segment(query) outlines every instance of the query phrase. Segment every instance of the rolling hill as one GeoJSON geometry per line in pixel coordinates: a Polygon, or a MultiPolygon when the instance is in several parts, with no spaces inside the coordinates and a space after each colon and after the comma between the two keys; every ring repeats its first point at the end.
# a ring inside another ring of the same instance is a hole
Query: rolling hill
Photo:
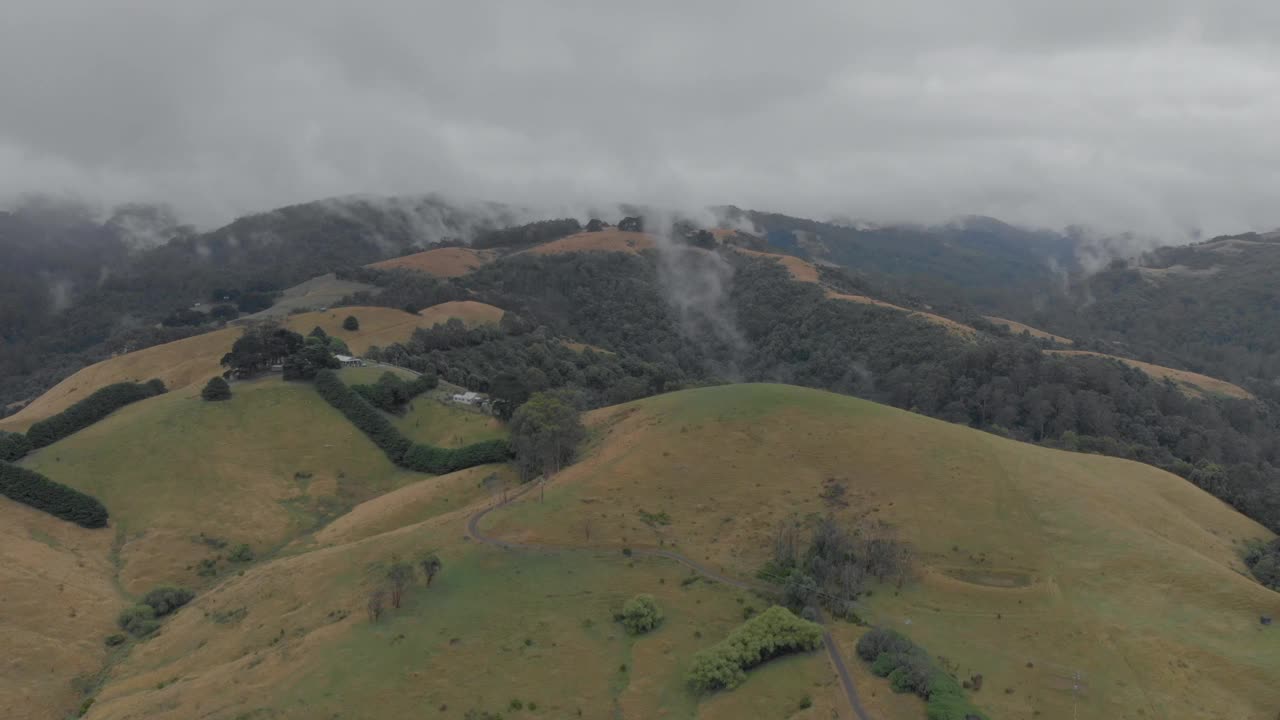
{"type": "MultiPolygon", "coordinates": [[[[812,652],[763,666],[736,690],[701,697],[688,689],[683,674],[693,653],[725,635],[759,599],[732,587],[690,579],[689,569],[663,558],[619,554],[621,548],[674,550],[733,577],[751,578],[764,562],[777,521],[830,512],[850,523],[868,516],[885,522],[915,550],[915,576],[900,588],[879,585],[857,608],[864,619],[899,629],[961,671],[983,673],[988,689],[973,698],[995,717],[1178,717],[1182,708],[1197,716],[1267,719],[1280,695],[1270,679],[1280,651],[1257,617],[1280,611],[1280,597],[1243,576],[1239,544],[1268,532],[1181,479],[1142,464],[1039,448],[861,400],[786,385],[732,385],[671,393],[592,412],[586,455],[545,487],[486,517],[483,533],[545,549],[518,553],[478,543],[466,533],[467,519],[512,487],[510,470],[476,468],[432,479],[398,470],[306,386],[270,378],[237,385],[229,403],[201,403],[191,389],[138,402],[22,462],[98,496],[110,507],[120,540],[118,566],[104,565],[107,532],[90,547],[106,581],[85,577],[95,608],[76,636],[106,635],[123,592],[134,596],[161,581],[206,589],[153,636],[113,661],[86,717],[93,719],[363,716],[358,707],[396,715],[428,707],[443,718],[522,707],[519,717],[742,717],[743,713],[816,720],[847,709],[827,658],[812,652]],[[410,587],[404,607],[370,623],[363,605],[390,563],[429,550],[439,553],[446,569],[434,585],[410,587]],[[636,639],[620,632],[610,616],[637,591],[656,595],[668,618],[659,631],[636,639]],[[218,562],[216,577],[199,576],[200,561],[219,554],[210,541],[251,544],[260,562],[218,562]],[[1091,691],[1078,699],[1059,687],[1062,672],[1084,672],[1091,691]],[[831,481],[847,487],[844,507],[821,497],[831,481]],[[666,513],[670,524],[647,522],[643,513],[666,513]]],[[[835,624],[839,650],[853,666],[857,687],[881,720],[920,718],[917,701],[893,696],[852,655],[859,626],[835,624]]],[[[23,584],[5,597],[29,614],[48,611],[30,596],[49,592],[48,582],[23,584]]],[[[74,701],[56,686],[19,703],[74,701]]],[[[24,550],[9,573],[36,571],[24,550]]]]}
{"type": "Polygon", "coordinates": [[[1091,679],[1090,693],[1079,701],[1079,717],[1137,718],[1174,717],[1270,718],[1280,694],[1269,678],[1280,663],[1280,648],[1257,618],[1280,611],[1280,596],[1248,579],[1238,557],[1241,541],[1270,533],[1180,478],[1142,464],[1038,448],[851,398],[785,386],[754,385],[711,388],[662,396],[592,413],[595,446],[588,459],[562,473],[547,491],[545,503],[528,500],[496,513],[488,529],[505,537],[554,545],[581,543],[584,525],[590,522],[592,542],[611,546],[666,546],[739,576],[750,576],[765,562],[777,521],[829,510],[819,495],[832,478],[847,484],[850,507],[836,511],[847,519],[865,513],[890,523],[916,550],[918,579],[897,592],[879,590],[864,603],[865,618],[902,630],[931,651],[984,676],[993,691],[974,698],[996,717],[1072,718],[1073,695],[1055,688],[1060,673],[1078,670],[1091,679]],[[640,511],[668,513],[671,524],[654,528],[645,523],[640,511]]]}
{"type": "MultiPolygon", "coordinates": [[[[0,421],[0,430],[23,430],[35,422],[61,411],[101,387],[112,383],[160,378],[171,391],[203,382],[225,370],[219,363],[241,332],[237,327],[223,329],[121,355],[86,367],[60,383],[15,414],[0,421]]],[[[426,308],[416,315],[385,307],[342,307],[323,312],[311,312],[288,316],[283,322],[291,329],[304,335],[317,326],[330,335],[343,339],[355,354],[362,354],[374,345],[383,346],[406,339],[419,327],[428,328],[456,316],[469,326],[498,322],[503,311],[495,307],[472,301],[462,301],[426,308]],[[356,316],[360,325],[357,331],[346,331],[341,325],[347,316],[356,316]]]]}

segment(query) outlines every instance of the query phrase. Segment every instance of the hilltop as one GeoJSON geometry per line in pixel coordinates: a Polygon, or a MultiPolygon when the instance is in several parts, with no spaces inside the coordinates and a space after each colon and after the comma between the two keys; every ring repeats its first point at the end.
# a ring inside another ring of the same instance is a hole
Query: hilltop
{"type": "Polygon", "coordinates": [[[592,413],[594,448],[589,458],[562,473],[547,491],[545,503],[527,500],[495,514],[488,529],[502,536],[552,544],[578,544],[588,522],[593,542],[609,546],[664,545],[742,577],[752,575],[765,561],[779,520],[832,510],[821,494],[833,479],[847,487],[848,507],[834,509],[847,519],[868,513],[891,524],[916,550],[918,579],[900,593],[878,592],[865,604],[868,619],[898,627],[933,652],[984,675],[993,688],[1012,688],[1012,694],[982,694],[979,699],[994,717],[1071,717],[1071,694],[1053,689],[1055,671],[1081,669],[1095,684],[1080,705],[1080,716],[1118,718],[1177,717],[1183,708],[1198,716],[1265,718],[1280,697],[1268,678],[1280,661],[1276,646],[1258,627],[1257,614],[1280,611],[1280,597],[1244,577],[1238,554],[1241,542],[1267,531],[1181,479],[1138,463],[1041,449],[874,404],[815,391],[772,384],[710,388],[662,396],[592,413]],[[668,514],[671,523],[654,528],[644,522],[642,512],[668,514]]]}

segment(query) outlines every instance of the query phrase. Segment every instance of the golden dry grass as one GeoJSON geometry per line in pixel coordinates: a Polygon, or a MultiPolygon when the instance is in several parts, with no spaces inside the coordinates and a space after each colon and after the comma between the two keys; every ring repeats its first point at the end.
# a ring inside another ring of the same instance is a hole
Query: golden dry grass
{"type": "Polygon", "coordinates": [[[786,255],[762,252],[739,247],[734,249],[738,252],[754,257],[770,259],[780,263],[784,266],[795,280],[817,284],[820,280],[819,272],[814,265],[797,257],[786,255]]]}
{"type": "Polygon", "coordinates": [[[426,308],[418,313],[427,327],[438,323],[442,324],[451,318],[461,319],[468,328],[486,324],[498,324],[504,314],[503,310],[494,306],[475,301],[451,301],[426,308]]]}
{"type": "Polygon", "coordinates": [[[22,411],[0,421],[0,430],[24,430],[37,421],[58,413],[102,387],[116,382],[139,381],[160,378],[170,388],[181,388],[198,382],[202,383],[223,370],[218,363],[242,331],[233,327],[117,356],[84,368],[62,381],[27,405],[22,411]]]}
{"type": "Polygon", "coordinates": [[[426,273],[438,277],[459,277],[470,273],[495,259],[497,254],[490,250],[477,250],[466,247],[448,247],[434,249],[371,264],[369,267],[381,269],[407,269],[426,273]]]}
{"type": "Polygon", "coordinates": [[[1049,350],[1054,354],[1071,357],[1089,356],[1116,360],[1140,370],[1158,380],[1171,380],[1186,393],[1193,396],[1216,395],[1240,399],[1254,399],[1253,395],[1245,389],[1226,381],[1193,372],[1175,369],[1122,357],[1089,351],[1069,350],[1049,350]]]}
{"type": "Polygon", "coordinates": [[[994,324],[1006,326],[1014,334],[1028,333],[1033,337],[1049,340],[1066,345],[1072,345],[1075,343],[1070,339],[1047,332],[1019,322],[993,316],[984,316],[984,318],[994,324]]]}
{"type": "Polygon", "coordinates": [[[623,252],[633,254],[656,247],[654,237],[646,233],[621,231],[614,228],[608,228],[597,232],[582,232],[531,248],[522,252],[535,255],[542,255],[589,251],[600,251],[623,252]]]}
{"type": "Polygon", "coordinates": [[[0,715],[15,720],[42,720],[70,716],[82,701],[71,680],[92,675],[100,668],[106,656],[102,638],[115,631],[113,622],[126,603],[112,582],[113,568],[110,553],[114,534],[108,529],[88,530],[0,497],[0,649],[0,715]]]}
{"type": "Polygon", "coordinates": [[[1082,718],[1225,717],[1272,720],[1280,690],[1270,679],[1280,664],[1280,646],[1259,627],[1258,615],[1280,612],[1280,597],[1249,579],[1238,556],[1242,541],[1271,533],[1184,480],[1140,463],[1043,449],[851,398],[783,386],[756,385],[710,388],[668,395],[594,412],[589,419],[597,439],[590,457],[563,472],[547,490],[545,503],[522,501],[489,520],[492,532],[549,543],[580,542],[584,522],[591,521],[593,541],[605,546],[666,545],[738,576],[750,576],[764,561],[778,520],[829,511],[818,495],[829,477],[847,482],[850,506],[834,512],[847,519],[864,512],[890,523],[917,551],[918,578],[898,594],[881,588],[863,609],[870,620],[902,629],[931,651],[983,675],[993,690],[976,698],[995,717],[1071,718],[1072,697],[1055,688],[1057,668],[1079,669],[1095,680],[1094,690],[1078,709],[1082,718]],[[669,513],[671,525],[651,528],[642,521],[640,511],[669,513]]]}
{"type": "Polygon", "coordinates": [[[898,310],[920,318],[943,327],[955,336],[968,340],[974,339],[977,335],[977,331],[972,327],[939,315],[923,311],[913,310],[866,296],[841,293],[829,290],[825,293],[828,298],[844,301],[878,306],[898,310]]]}

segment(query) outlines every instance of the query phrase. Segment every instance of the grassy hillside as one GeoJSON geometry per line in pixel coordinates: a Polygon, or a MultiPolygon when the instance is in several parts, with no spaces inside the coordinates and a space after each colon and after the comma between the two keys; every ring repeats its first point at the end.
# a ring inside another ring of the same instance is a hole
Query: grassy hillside
{"type": "MultiPolygon", "coordinates": [[[[213,332],[124,354],[82,369],[35,400],[20,412],[0,421],[0,430],[23,431],[36,421],[60,412],[97,389],[116,382],[145,380],[159,377],[171,391],[204,382],[225,370],[219,363],[241,332],[240,328],[227,328],[213,332]]],[[[291,329],[305,335],[318,326],[331,335],[343,339],[354,353],[362,354],[372,345],[384,346],[408,339],[415,329],[445,322],[451,317],[459,317],[469,326],[501,320],[502,310],[478,302],[453,302],[427,308],[415,315],[387,307],[346,307],[289,316],[282,322],[291,329]],[[341,326],[347,316],[356,316],[360,325],[357,331],[347,331],[341,326]]]]}
{"type": "Polygon", "coordinates": [[[833,477],[848,484],[849,507],[837,511],[846,518],[865,512],[891,523],[918,553],[918,579],[899,594],[882,590],[867,600],[868,618],[906,631],[928,649],[986,677],[988,689],[976,699],[996,717],[1072,718],[1072,698],[1057,675],[1077,669],[1090,678],[1090,693],[1079,701],[1080,717],[1137,718],[1193,716],[1271,719],[1280,691],[1270,679],[1280,663],[1280,643],[1259,625],[1258,615],[1280,613],[1280,596],[1247,579],[1237,555],[1240,541],[1269,533],[1180,478],[1134,462],[1043,449],[846,397],[783,385],[723,386],[667,395],[596,412],[591,417],[596,449],[586,460],[562,473],[547,491],[545,503],[521,502],[491,520],[493,531],[547,543],[581,542],[589,521],[593,543],[631,546],[664,544],[737,574],[750,575],[764,562],[778,520],[825,511],[822,483],[833,477]],[[669,513],[671,525],[651,527],[641,520],[640,511],[669,513]]]}
{"type": "Polygon", "coordinates": [[[112,581],[114,568],[111,561],[112,533],[108,530],[88,530],[0,497],[0,635],[3,654],[0,658],[0,702],[4,717],[14,720],[45,720],[70,714],[81,704],[76,687],[99,670],[107,654],[101,639],[125,603],[112,581]]]}
{"type": "Polygon", "coordinates": [[[222,371],[218,364],[240,333],[240,329],[229,328],[120,355],[84,368],[64,380],[34,400],[21,411],[0,421],[0,429],[13,431],[24,430],[35,422],[60,412],[100,388],[113,383],[161,378],[170,389],[183,387],[206,380],[222,371]]]}
{"type": "Polygon", "coordinates": [[[109,508],[113,525],[124,541],[120,551],[122,585],[137,594],[163,581],[189,585],[205,582],[197,573],[200,561],[226,552],[203,541],[200,534],[236,545],[247,542],[260,554],[371,497],[421,477],[393,466],[371,441],[319,397],[309,384],[286,383],[275,377],[233,384],[233,399],[212,404],[201,400],[195,386],[131,405],[88,428],[25,458],[22,464],[96,497],[109,508]]]}

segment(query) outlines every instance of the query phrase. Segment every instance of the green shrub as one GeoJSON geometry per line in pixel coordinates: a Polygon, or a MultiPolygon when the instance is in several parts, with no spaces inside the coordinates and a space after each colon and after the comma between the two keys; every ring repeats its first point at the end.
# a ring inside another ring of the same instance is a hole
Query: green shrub
{"type": "Polygon", "coordinates": [[[238,546],[229,554],[228,559],[233,562],[250,562],[254,560],[254,554],[251,548],[248,544],[242,544],[238,546]]]}
{"type": "Polygon", "coordinates": [[[695,689],[705,691],[735,687],[745,679],[745,671],[772,658],[785,654],[815,649],[822,641],[822,629],[817,624],[798,618],[784,607],[774,606],[739,626],[723,641],[695,654],[689,673],[689,682],[695,689]]]}
{"type": "Polygon", "coordinates": [[[0,461],[0,494],[14,500],[86,528],[100,528],[106,525],[108,517],[107,510],[96,498],[51,480],[38,472],[0,461]]]}
{"type": "Polygon", "coordinates": [[[123,644],[127,639],[125,635],[120,633],[116,633],[106,637],[104,640],[104,644],[108,647],[114,647],[123,644]]]}
{"type": "Polygon", "coordinates": [[[652,631],[663,621],[663,614],[652,595],[644,594],[639,594],[626,601],[623,606],[621,616],[621,621],[626,630],[633,635],[639,635],[652,631]]]}
{"type": "Polygon", "coordinates": [[[32,425],[26,434],[33,448],[44,447],[92,424],[123,406],[166,392],[162,381],[155,379],[144,383],[123,382],[105,386],[59,413],[32,425]]]}
{"type": "Polygon", "coordinates": [[[156,619],[156,612],[150,605],[142,604],[133,606],[122,611],[117,620],[119,627],[135,637],[144,637],[154,632],[160,626],[156,619]]]}
{"type": "Polygon", "coordinates": [[[316,376],[315,387],[322,397],[345,416],[381,448],[393,462],[402,467],[419,472],[443,474],[478,465],[505,461],[511,457],[509,442],[501,439],[479,442],[457,449],[441,448],[424,444],[413,444],[399,432],[384,415],[357,393],[343,383],[336,373],[322,369],[316,376]]]}
{"type": "Polygon", "coordinates": [[[25,435],[18,433],[0,431],[0,461],[6,461],[11,462],[16,461],[26,455],[32,448],[31,443],[25,435]]]}
{"type": "Polygon", "coordinates": [[[345,330],[354,332],[358,330],[360,326],[358,320],[355,316],[349,315],[344,319],[342,327],[345,330]]]}
{"type": "Polygon", "coordinates": [[[143,604],[152,608],[156,617],[161,617],[170,614],[194,599],[194,593],[186,589],[169,586],[160,586],[149,591],[143,598],[143,604]]]}
{"type": "Polygon", "coordinates": [[[202,390],[201,397],[207,401],[218,401],[231,399],[232,395],[230,387],[226,380],[220,376],[215,376],[209,380],[202,390]]]}
{"type": "Polygon", "coordinates": [[[926,709],[928,720],[989,720],[987,716],[977,709],[965,696],[960,684],[934,661],[925,650],[897,632],[876,627],[859,638],[856,648],[859,657],[872,663],[871,667],[873,674],[888,678],[892,689],[900,693],[913,692],[927,701],[926,709]]]}

